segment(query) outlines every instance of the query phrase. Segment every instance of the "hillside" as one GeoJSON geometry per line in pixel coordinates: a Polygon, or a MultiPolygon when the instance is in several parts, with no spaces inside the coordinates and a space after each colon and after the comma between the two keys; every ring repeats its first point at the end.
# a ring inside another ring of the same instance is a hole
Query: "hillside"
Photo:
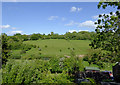
{"type": "Polygon", "coordinates": [[[38,39],[40,40],[32,41],[25,41],[24,44],[27,44],[39,46],[40,47],[39,48],[32,48],[31,50],[26,53],[26,56],[32,54],[32,53],[35,54],[33,53],[41,52],[42,55],[47,56],[59,56],[70,55],[71,50],[73,49],[73,51],[74,51],[76,55],[82,55],[87,53],[90,48],[89,45],[90,41],[88,40],[71,40],[57,39],[42,40],[38,39]],[[40,52],[39,50],[39,49],[40,48],[42,50],[40,52]]]}

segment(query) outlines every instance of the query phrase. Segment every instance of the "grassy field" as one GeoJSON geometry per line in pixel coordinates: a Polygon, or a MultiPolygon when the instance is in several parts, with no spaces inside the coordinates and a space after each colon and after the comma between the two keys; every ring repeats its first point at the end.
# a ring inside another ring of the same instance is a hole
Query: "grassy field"
{"type": "Polygon", "coordinates": [[[54,56],[59,56],[70,55],[71,49],[74,49],[74,51],[76,55],[87,54],[88,50],[90,49],[89,45],[90,41],[88,40],[66,40],[58,39],[60,40],[56,39],[51,39],[47,40],[43,40],[31,41],[25,41],[24,44],[30,44],[39,46],[41,49],[41,50],[40,52],[38,48],[33,48],[24,55],[25,56],[33,54],[37,54],[40,53],[45,56],[51,56],[49,57],[54,56]]]}
{"type": "MultiPolygon", "coordinates": [[[[54,39],[50,39],[48,40],[43,40],[29,41],[25,41],[24,44],[36,45],[37,46],[36,48],[32,48],[32,49],[23,54],[19,53],[22,51],[20,50],[14,50],[12,51],[12,55],[16,56],[14,57],[18,56],[19,58],[19,55],[22,56],[23,59],[29,57],[27,56],[31,56],[33,59],[38,58],[38,60],[40,56],[40,58],[43,57],[57,57],[57,56],[61,57],[66,56],[70,56],[71,54],[70,52],[72,51],[70,50],[74,48],[75,55],[84,55],[88,53],[89,53],[90,49],[90,45],[89,47],[90,41],[88,40],[70,40],[54,39]],[[39,50],[40,47],[41,51],[39,50]],[[39,45],[39,48],[38,47],[39,45]]],[[[111,71],[112,69],[112,64],[108,63],[104,63],[105,67],[106,68],[100,70],[107,70],[111,71]]],[[[90,64],[86,61],[83,61],[83,65],[85,66],[98,67],[98,66],[94,64],[88,65],[90,64]]],[[[17,61],[19,61],[18,59],[17,61]]]]}

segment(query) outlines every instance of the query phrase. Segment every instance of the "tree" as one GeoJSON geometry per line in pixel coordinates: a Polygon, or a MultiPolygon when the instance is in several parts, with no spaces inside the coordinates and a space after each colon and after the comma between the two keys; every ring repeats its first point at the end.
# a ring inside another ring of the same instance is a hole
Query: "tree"
{"type": "Polygon", "coordinates": [[[15,36],[20,36],[21,34],[20,33],[16,33],[16,34],[13,35],[15,36]]]}
{"type": "Polygon", "coordinates": [[[7,42],[7,35],[6,34],[2,34],[2,64],[5,64],[7,61],[8,56],[9,58],[9,50],[7,42]]]}
{"type": "Polygon", "coordinates": [[[51,36],[54,35],[54,32],[51,32],[51,36]]]}
{"type": "Polygon", "coordinates": [[[95,37],[90,45],[91,46],[95,49],[100,48],[103,50],[109,51],[111,56],[113,56],[113,60],[114,62],[119,61],[120,61],[120,56],[119,58],[120,52],[120,14],[118,10],[120,9],[120,2],[99,2],[98,6],[98,10],[102,5],[103,10],[104,9],[108,6],[111,6],[118,9],[117,10],[115,13],[111,12],[108,14],[99,15],[99,19],[94,23],[98,25],[97,26],[95,30],[97,34],[96,37],[95,37]]]}
{"type": "Polygon", "coordinates": [[[37,34],[32,34],[30,37],[31,40],[38,40],[39,39],[39,35],[37,34]]]}

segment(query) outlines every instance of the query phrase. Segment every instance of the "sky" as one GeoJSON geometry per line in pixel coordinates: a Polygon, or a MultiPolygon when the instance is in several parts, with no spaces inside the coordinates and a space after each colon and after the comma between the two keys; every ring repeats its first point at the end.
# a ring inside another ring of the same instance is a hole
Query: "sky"
{"type": "Polygon", "coordinates": [[[48,34],[52,32],[60,34],[65,34],[63,33],[76,31],[78,32],[81,31],[94,31],[96,26],[94,23],[98,18],[98,15],[101,14],[107,14],[111,12],[115,12],[115,8],[109,7],[108,7],[105,9],[98,9],[97,6],[98,2],[3,2],[2,5],[2,32],[8,34],[8,35],[12,35],[17,33],[26,34],[30,34],[37,33],[44,34],[42,33],[48,34]]]}

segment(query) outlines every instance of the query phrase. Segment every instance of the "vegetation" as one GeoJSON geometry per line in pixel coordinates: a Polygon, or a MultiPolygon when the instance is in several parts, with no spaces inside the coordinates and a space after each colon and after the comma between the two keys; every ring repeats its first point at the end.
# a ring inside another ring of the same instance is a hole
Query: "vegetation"
{"type": "MultiPolygon", "coordinates": [[[[88,40],[74,40],[56,39],[45,39],[43,40],[40,36],[39,38],[41,39],[31,39],[31,36],[27,35],[25,36],[28,36],[28,39],[24,39],[24,38],[25,35],[17,34],[13,35],[15,36],[7,36],[6,34],[6,42],[7,46],[6,46],[9,51],[8,50],[8,54],[11,54],[7,57],[6,58],[7,62],[6,65],[3,65],[2,73],[3,75],[3,83],[45,83],[74,83],[74,74],[78,71],[83,71],[83,65],[82,58],[79,57],[80,54],[87,54],[87,50],[90,49],[89,46],[90,41],[88,40]]],[[[38,34],[32,34],[35,36],[38,34]]],[[[54,33],[51,34],[54,35],[54,33]]],[[[3,49],[4,51],[6,50],[4,49],[3,49]]]]}
{"type": "Polygon", "coordinates": [[[119,56],[120,54],[120,20],[119,22],[120,16],[119,10],[120,8],[120,2],[107,2],[103,3],[105,2],[100,2],[98,5],[98,9],[99,7],[100,9],[101,5],[104,10],[107,6],[112,6],[117,8],[117,11],[115,13],[111,12],[109,13],[111,14],[107,14],[99,15],[99,18],[97,22],[94,23],[98,25],[95,31],[96,31],[97,36],[95,37],[90,45],[95,49],[99,49],[98,48],[102,50],[104,50],[110,52],[106,54],[108,55],[104,54],[104,55],[108,57],[108,58],[109,59],[104,61],[113,62],[119,62],[120,58],[119,56]]]}
{"type": "MultiPolygon", "coordinates": [[[[56,34],[53,32],[47,35],[43,34],[44,35],[37,33],[39,34],[26,35],[22,35],[18,33],[12,36],[7,36],[6,34],[2,34],[2,59],[3,67],[4,68],[0,69],[0,74],[2,70],[3,77],[2,82],[3,83],[18,83],[22,84],[27,83],[27,84],[34,83],[74,83],[75,75],[78,72],[84,71],[84,67],[87,66],[91,66],[98,67],[103,70],[112,70],[110,69],[114,63],[115,62],[120,60],[119,56],[120,54],[120,34],[119,21],[118,21],[120,17],[119,11],[116,11],[116,15],[113,15],[112,11],[109,15],[99,15],[100,19],[94,24],[97,24],[96,33],[94,32],[84,32],[86,31],[78,32],[72,32],[74,33],[67,32],[66,34],[62,35],[56,34]],[[91,49],[90,50],[89,44],[93,48],[91,49]],[[84,58],[83,56],[81,57],[80,55],[84,55],[84,58]],[[91,45],[90,43],[92,40],[91,45]]],[[[116,3],[104,3],[100,2],[98,6],[99,9],[101,5],[104,9],[109,5],[112,6],[117,6],[118,9],[120,9],[119,3],[115,2],[116,3]]],[[[96,84],[94,80],[90,78],[85,78],[90,80],[92,84],[96,84]]]]}
{"type": "Polygon", "coordinates": [[[111,14],[101,14],[100,13],[99,18],[95,24],[97,24],[97,26],[95,30],[96,31],[96,35],[92,41],[90,45],[92,48],[92,49],[88,55],[84,58],[84,60],[89,62],[90,65],[91,63],[99,65],[99,67],[104,69],[106,67],[105,63],[111,63],[111,65],[109,65],[110,68],[112,64],[112,63],[119,62],[120,60],[120,56],[119,58],[120,52],[120,28],[119,24],[120,24],[119,18],[120,20],[120,15],[119,11],[120,7],[120,2],[99,2],[98,7],[99,9],[102,5],[103,10],[104,9],[108,6],[112,6],[117,8],[117,11],[115,13],[111,12],[109,13],[111,14]]]}

